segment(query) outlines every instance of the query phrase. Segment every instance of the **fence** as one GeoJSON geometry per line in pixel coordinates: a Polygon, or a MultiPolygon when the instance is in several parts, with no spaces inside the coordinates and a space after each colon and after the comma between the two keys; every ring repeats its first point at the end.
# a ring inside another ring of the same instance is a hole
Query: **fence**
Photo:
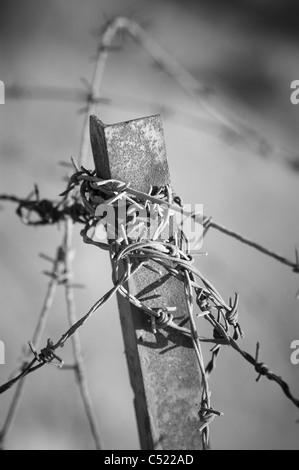
{"type": "MultiPolygon", "coordinates": [[[[91,85],[85,95],[86,105],[83,130],[78,161],[75,165],[75,173],[71,178],[67,190],[60,201],[40,200],[38,188],[26,200],[16,196],[2,195],[1,200],[9,200],[18,204],[17,213],[27,225],[64,223],[64,236],[54,258],[44,257],[52,263],[52,269],[48,273],[50,280],[46,297],[34,335],[19,375],[0,387],[1,394],[16,383],[15,394],[1,433],[1,444],[3,448],[22,394],[26,376],[47,364],[63,365],[56,351],[68,338],[72,338],[75,363],[72,367],[77,378],[93,436],[98,449],[103,448],[88,389],[79,336],[77,331],[102,303],[123,287],[123,282],[115,282],[115,287],[97,302],[86,315],[77,320],[74,301],[73,290],[76,286],[72,281],[72,260],[70,255],[72,238],[73,222],[84,224],[83,237],[85,242],[96,244],[86,235],[94,221],[94,208],[90,199],[90,192],[96,188],[88,185],[100,182],[96,174],[88,172],[84,167],[89,144],[89,116],[95,112],[96,106],[102,101],[100,89],[108,55],[112,48],[112,42],[117,31],[122,30],[128,31],[155,60],[157,65],[177,81],[182,88],[208,110],[220,125],[229,131],[239,135],[247,135],[248,129],[231,118],[218,112],[216,107],[211,105],[207,90],[202,86],[157,45],[139,25],[126,18],[116,18],[107,25],[103,32],[91,85]],[[70,328],[55,345],[51,341],[38,353],[39,345],[57,289],[60,284],[64,287],[70,328]],[[81,200],[77,189],[79,183],[81,187],[81,200]]],[[[175,258],[176,266],[169,268],[169,273],[183,282],[191,325],[189,330],[182,332],[192,338],[194,350],[197,357],[204,385],[198,423],[203,439],[203,447],[208,447],[208,426],[214,417],[221,414],[211,406],[207,377],[213,369],[221,346],[229,345],[245,358],[257,371],[259,379],[262,375],[278,383],[287,397],[298,407],[298,401],[291,393],[286,383],[278,376],[272,373],[259,359],[259,345],[255,355],[250,355],[239,347],[237,340],[242,331],[238,322],[238,307],[239,297],[235,296],[234,301],[226,302],[208,279],[189,265],[183,257],[188,255],[188,249],[175,258]],[[210,323],[214,338],[202,338],[197,333],[193,317],[193,289],[202,317],[210,323]],[[207,341],[214,344],[212,359],[205,369],[199,343],[207,341]],[[193,276],[198,276],[202,284],[196,282],[193,276]],[[219,315],[212,315],[212,307],[217,311],[219,315]]],[[[299,258],[297,250],[293,261],[270,250],[213,221],[209,216],[204,221],[205,237],[210,229],[217,230],[240,241],[290,267],[295,272],[299,272],[299,258]]],[[[135,204],[148,199],[152,195],[140,190],[135,196],[135,204]]],[[[163,256],[170,264],[174,261],[170,252],[166,252],[163,256]]],[[[154,199],[155,205],[165,201],[165,193],[162,198],[154,199]]],[[[170,321],[168,315],[165,327],[176,328],[170,321]]],[[[113,189],[116,195],[124,190],[122,186],[113,189]]],[[[158,258],[156,252],[147,255],[147,259],[158,258]]],[[[129,300],[136,304],[136,297],[128,296],[129,300]]],[[[16,94],[16,88],[12,88],[10,92],[16,94]]],[[[160,262],[166,270],[166,266],[160,258],[160,262]]],[[[151,317],[156,316],[151,310],[151,317]]]]}

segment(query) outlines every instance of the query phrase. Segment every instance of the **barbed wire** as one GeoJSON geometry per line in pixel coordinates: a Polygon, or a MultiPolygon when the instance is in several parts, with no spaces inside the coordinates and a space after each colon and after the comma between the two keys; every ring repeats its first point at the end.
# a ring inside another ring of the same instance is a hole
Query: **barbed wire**
{"type": "MultiPolygon", "coordinates": [[[[132,96],[128,97],[115,93],[111,94],[107,93],[99,95],[94,95],[91,87],[88,81],[84,78],[80,80],[84,83],[82,88],[76,87],[73,88],[53,86],[32,86],[16,83],[6,86],[6,98],[13,100],[36,100],[79,103],[84,103],[84,107],[80,108],[79,113],[85,113],[89,104],[96,105],[120,107],[126,109],[131,108],[144,110],[145,107],[153,109],[157,112],[162,113],[164,118],[197,131],[215,135],[224,141],[237,146],[241,145],[251,149],[256,157],[258,156],[269,162],[275,162],[280,164],[295,172],[299,172],[299,157],[294,152],[288,149],[279,147],[277,143],[273,143],[273,139],[263,136],[249,124],[243,125],[237,130],[230,126],[229,123],[224,124],[211,116],[209,121],[204,115],[200,116],[196,113],[190,113],[184,110],[176,108],[168,104],[154,101],[150,101],[132,96]]],[[[215,90],[202,85],[207,91],[208,96],[218,96],[215,90]]],[[[115,50],[113,47],[107,47],[107,51],[110,53],[115,50]]],[[[176,77],[169,73],[167,74],[176,81],[176,77]]],[[[203,112],[204,108],[199,110],[203,112]]]]}
{"type": "MultiPolygon", "coordinates": [[[[84,204],[78,194],[68,199],[64,198],[60,201],[45,199],[40,199],[38,187],[35,185],[35,189],[30,193],[29,197],[22,198],[12,195],[0,194],[0,200],[12,202],[17,204],[16,213],[25,225],[52,225],[70,218],[75,223],[86,224],[90,221],[93,214],[88,203],[84,204]]],[[[294,261],[267,247],[217,222],[210,216],[203,216],[203,229],[204,235],[206,235],[209,229],[214,229],[238,241],[291,268],[294,273],[299,273],[299,252],[297,247],[295,247],[295,257],[294,261]]],[[[82,167],[82,169],[71,177],[68,187],[60,196],[66,196],[80,182],[85,180],[98,181],[94,171],[89,171],[82,167]]],[[[127,186],[127,190],[133,196],[143,194],[127,186]]],[[[157,203],[158,199],[148,194],[148,199],[157,203]]],[[[194,218],[201,214],[195,213],[189,214],[194,218]]],[[[177,210],[175,206],[171,206],[173,210],[177,210]]],[[[87,237],[84,242],[88,242],[87,237]]]]}
{"type": "Polygon", "coordinates": [[[214,221],[212,217],[204,217],[204,222],[203,222],[205,233],[207,232],[209,228],[213,228],[221,232],[230,237],[234,238],[240,242],[249,246],[266,255],[287,266],[291,267],[294,273],[299,273],[299,254],[298,249],[299,248],[295,247],[295,261],[292,261],[278,253],[264,246],[257,242],[253,241],[246,237],[233,230],[226,227],[214,221]]]}
{"type": "MultiPolygon", "coordinates": [[[[118,16],[109,20],[99,32],[100,40],[91,83],[84,81],[84,89],[73,90],[59,87],[27,87],[15,85],[7,88],[7,96],[13,99],[44,99],[73,102],[84,102],[84,119],[76,175],[71,178],[67,193],[58,202],[40,198],[37,186],[29,197],[23,199],[12,195],[1,195],[0,199],[17,203],[17,214],[26,225],[45,225],[64,224],[63,240],[53,259],[46,255],[41,256],[52,263],[52,270],[46,272],[50,277],[48,289],[37,327],[29,350],[35,357],[31,360],[28,352],[17,376],[0,387],[1,394],[16,384],[16,390],[3,427],[0,433],[0,447],[4,448],[4,442],[12,425],[22,394],[25,376],[48,364],[62,365],[61,358],[54,352],[70,338],[75,339],[74,344],[75,365],[64,367],[73,369],[81,385],[80,390],[97,448],[102,447],[95,416],[92,406],[82,363],[81,348],[77,334],[79,329],[103,303],[107,302],[117,291],[141,308],[152,318],[153,331],[157,328],[175,328],[191,338],[204,381],[203,393],[199,415],[204,447],[209,446],[208,426],[214,417],[221,414],[211,407],[207,378],[214,368],[221,346],[230,345],[254,366],[259,375],[263,375],[279,384],[288,398],[298,407],[298,401],[292,396],[286,383],[279,377],[271,373],[265,365],[258,362],[258,353],[254,357],[240,349],[236,342],[242,331],[237,319],[237,310],[238,297],[226,304],[211,283],[195,270],[191,257],[182,250],[175,253],[173,246],[153,247],[152,242],[132,249],[124,230],[123,247],[121,251],[111,252],[113,246],[95,241],[89,235],[89,231],[94,229],[96,221],[91,209],[93,205],[86,197],[83,189],[96,182],[94,173],[78,167],[85,164],[89,148],[89,115],[94,113],[96,106],[110,104],[121,99],[112,100],[102,94],[101,85],[109,53],[115,50],[112,44],[117,32],[128,32],[152,58],[156,66],[177,82],[201,109],[205,109],[217,122],[222,135],[241,142],[255,142],[255,149],[262,155],[274,158],[275,154],[272,147],[255,132],[232,117],[222,113],[215,102],[211,103],[213,92],[195,79],[156,43],[142,27],[131,19],[118,16]],[[77,286],[72,283],[71,237],[74,223],[84,224],[82,232],[83,241],[109,251],[114,255],[113,286],[83,317],[77,320],[74,307],[73,288],[77,286]],[[139,269],[135,266],[138,259],[138,266],[147,266],[148,259],[153,259],[156,264],[167,269],[174,276],[184,282],[191,326],[190,330],[174,323],[170,309],[165,308],[158,310],[150,309],[124,289],[123,283],[139,269]],[[69,320],[72,325],[56,344],[49,339],[45,348],[37,352],[58,285],[65,287],[69,320]],[[199,316],[209,321],[213,328],[213,338],[199,337],[194,325],[192,288],[196,294],[196,300],[201,312],[199,316]],[[205,368],[199,342],[209,342],[214,344],[211,360],[205,368]],[[126,263],[128,269],[122,277],[118,278],[118,265],[121,261],[126,263]],[[218,313],[215,317],[209,309],[211,302],[218,313]],[[75,187],[81,183],[81,199],[75,187]],[[203,285],[198,285],[195,279],[198,274],[203,285]],[[227,332],[233,327],[233,338],[227,332]]],[[[298,273],[298,252],[294,263],[209,219],[205,219],[205,230],[212,228],[219,230],[291,267],[298,273]]],[[[131,200],[144,200],[144,195],[136,191],[130,194],[131,200]]],[[[287,165],[297,170],[297,159],[287,158],[287,165]]],[[[166,106],[163,111],[173,116],[176,110],[166,106]]],[[[201,121],[210,130],[211,122],[201,121]]],[[[189,123],[194,121],[192,116],[189,123]]]]}
{"type": "MultiPolygon", "coordinates": [[[[161,241],[160,236],[169,220],[172,213],[183,208],[178,204],[181,200],[174,194],[169,185],[159,189],[151,187],[149,193],[138,192],[128,184],[115,180],[104,180],[96,176],[94,172],[81,167],[81,171],[77,171],[70,178],[67,189],[61,194],[66,208],[72,192],[74,199],[81,197],[85,220],[85,225],[81,232],[83,241],[110,252],[112,263],[112,279],[114,286],[100,299],[94,304],[90,310],[70,327],[55,344],[50,340],[38,355],[31,343],[34,358],[22,371],[20,375],[0,387],[0,395],[6,391],[26,375],[30,374],[44,365],[53,363],[60,368],[62,361],[55,351],[64,346],[67,340],[74,337],[78,331],[95,312],[117,292],[126,298],[152,319],[153,328],[172,328],[191,338],[193,346],[202,376],[203,388],[199,413],[199,429],[202,435],[204,449],[209,447],[209,425],[215,417],[223,415],[211,406],[208,377],[216,365],[216,358],[222,346],[230,346],[252,365],[258,374],[258,379],[263,376],[277,383],[288,398],[299,408],[299,401],[292,394],[287,383],[280,377],[269,370],[265,364],[259,361],[259,344],[255,357],[240,348],[237,342],[244,335],[238,320],[239,295],[235,293],[235,298],[226,302],[214,286],[194,265],[194,258],[182,244],[182,240],[186,238],[185,233],[173,240],[161,241]],[[165,268],[169,273],[184,283],[186,299],[189,314],[190,330],[174,322],[171,307],[152,308],[145,304],[126,289],[125,284],[149,261],[165,268]],[[114,241],[107,243],[100,242],[94,239],[96,225],[104,218],[97,215],[100,202],[113,206],[121,199],[125,205],[128,217],[127,222],[120,226],[120,232],[114,241]],[[151,204],[159,214],[161,220],[151,239],[146,238],[146,230],[135,240],[128,235],[136,226],[141,227],[136,214],[137,210],[148,210],[151,204]],[[194,318],[194,293],[200,312],[197,316],[208,321],[212,327],[213,337],[209,338],[199,336],[194,318]],[[214,344],[211,361],[205,368],[200,342],[214,344]],[[124,267],[124,272],[120,275],[120,267],[124,267]],[[80,194],[76,189],[80,184],[80,194]]],[[[27,199],[27,211],[35,211],[37,207],[27,199]]],[[[17,198],[13,202],[21,203],[24,209],[24,201],[17,198]]],[[[45,217],[39,213],[40,208],[36,211],[43,221],[45,217]]],[[[265,249],[262,253],[269,254],[270,250],[265,249]]],[[[242,237],[242,242],[246,243],[246,238],[242,237]]],[[[275,260],[282,262],[276,255],[275,260]]],[[[24,218],[19,211],[20,218],[24,218]]]]}

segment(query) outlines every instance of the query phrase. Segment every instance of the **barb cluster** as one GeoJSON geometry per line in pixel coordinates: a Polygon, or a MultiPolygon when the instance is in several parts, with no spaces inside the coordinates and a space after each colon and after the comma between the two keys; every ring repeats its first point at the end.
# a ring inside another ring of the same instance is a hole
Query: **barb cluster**
{"type": "MultiPolygon", "coordinates": [[[[200,370],[203,388],[199,413],[199,429],[202,434],[204,449],[209,446],[209,425],[216,416],[222,415],[211,406],[211,394],[208,383],[208,377],[215,367],[217,357],[222,346],[230,346],[240,354],[252,365],[258,374],[258,380],[262,375],[277,383],[289,399],[299,408],[299,400],[293,397],[287,384],[278,376],[272,373],[264,363],[259,362],[259,344],[254,357],[240,348],[237,341],[244,336],[238,318],[239,295],[237,294],[227,302],[213,285],[194,265],[194,257],[190,254],[188,240],[184,232],[167,240],[161,240],[160,235],[169,222],[173,211],[182,206],[180,198],[173,193],[170,186],[159,188],[151,187],[148,193],[137,191],[121,181],[113,180],[104,180],[96,176],[95,172],[82,167],[71,176],[67,188],[62,194],[63,200],[56,204],[39,200],[38,190],[34,192],[34,201],[31,196],[24,200],[13,197],[7,198],[19,204],[17,214],[28,224],[37,224],[31,218],[32,211],[40,217],[39,224],[51,224],[71,215],[70,206],[79,208],[73,220],[85,224],[81,234],[85,243],[91,244],[110,252],[113,267],[112,274],[113,288],[109,291],[81,318],[64,334],[56,344],[49,340],[46,347],[38,354],[31,342],[30,346],[35,359],[25,366],[19,376],[0,387],[0,395],[21,378],[46,364],[63,365],[62,360],[55,352],[58,347],[62,347],[92,315],[96,310],[118,292],[150,317],[153,332],[161,328],[172,328],[191,338],[200,370]],[[142,266],[160,273],[162,268],[182,282],[184,286],[189,317],[190,329],[177,323],[171,312],[176,309],[172,307],[151,308],[127,290],[126,283],[142,266]],[[98,215],[98,209],[101,204],[114,206],[119,199],[123,199],[128,216],[126,223],[120,226],[120,234],[110,243],[99,242],[95,238],[96,227],[102,217],[98,215]],[[128,234],[138,222],[136,213],[141,209],[146,210],[151,203],[159,215],[159,222],[154,233],[150,238],[146,238],[146,225],[140,237],[131,238],[128,234]],[[210,323],[213,333],[211,339],[199,335],[195,317],[202,318],[210,323]],[[205,366],[200,343],[209,343],[214,344],[211,361],[205,366]],[[194,313],[194,304],[198,305],[198,312],[194,313]],[[55,220],[54,214],[60,214],[55,220]],[[81,186],[78,194],[77,186],[81,186]]],[[[206,229],[212,225],[211,219],[206,219],[206,229]]]]}

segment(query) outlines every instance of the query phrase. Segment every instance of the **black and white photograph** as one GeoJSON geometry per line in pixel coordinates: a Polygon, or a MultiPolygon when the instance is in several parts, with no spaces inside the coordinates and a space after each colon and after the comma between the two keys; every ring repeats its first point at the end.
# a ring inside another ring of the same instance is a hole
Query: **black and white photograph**
{"type": "Polygon", "coordinates": [[[202,450],[299,450],[299,4],[294,0],[171,0],[2,0],[0,7],[0,260],[0,450],[100,450],[100,464],[139,467],[146,465],[199,465],[202,450]]]}

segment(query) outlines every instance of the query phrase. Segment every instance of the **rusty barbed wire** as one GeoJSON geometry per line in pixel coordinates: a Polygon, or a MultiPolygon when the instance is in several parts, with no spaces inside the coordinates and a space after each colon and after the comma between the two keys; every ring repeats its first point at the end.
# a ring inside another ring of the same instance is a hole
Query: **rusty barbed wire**
{"type": "MultiPolygon", "coordinates": [[[[216,416],[221,416],[221,412],[215,410],[211,405],[210,399],[211,395],[208,385],[208,377],[215,367],[217,357],[222,346],[230,346],[252,365],[258,374],[258,379],[263,376],[279,385],[286,396],[299,408],[299,400],[293,396],[287,383],[279,376],[270,371],[264,363],[260,362],[258,357],[259,345],[255,357],[240,348],[237,341],[244,335],[238,319],[239,294],[235,294],[234,301],[231,297],[227,303],[213,285],[193,264],[193,257],[182,249],[181,243],[176,239],[175,244],[159,240],[159,236],[165,226],[169,221],[171,210],[177,210],[177,203],[182,201],[172,193],[170,187],[158,188],[151,188],[148,194],[133,189],[129,185],[117,180],[103,180],[95,175],[94,171],[87,170],[82,166],[80,171],[75,172],[70,178],[67,188],[62,194],[63,200],[67,200],[73,192],[78,197],[77,185],[80,185],[80,195],[85,212],[85,226],[81,232],[84,241],[110,252],[113,267],[112,274],[113,287],[82,317],[71,325],[68,331],[62,335],[57,344],[48,339],[47,345],[38,355],[31,344],[35,359],[18,376],[0,387],[0,395],[25,376],[56,359],[58,367],[62,363],[55,351],[64,345],[67,340],[74,337],[77,332],[94,313],[117,292],[126,298],[152,319],[153,331],[157,328],[173,328],[191,338],[203,381],[203,391],[199,413],[199,428],[205,449],[209,448],[209,425],[216,416]],[[146,305],[125,288],[125,283],[149,260],[165,268],[172,275],[184,282],[190,323],[190,330],[175,323],[169,308],[153,309],[146,305]],[[109,244],[96,241],[89,233],[101,219],[97,214],[97,207],[102,203],[114,205],[121,197],[125,202],[129,221],[121,227],[121,232],[115,242],[109,244]],[[150,202],[154,204],[162,219],[151,239],[131,239],[127,232],[130,225],[138,223],[134,210],[142,208],[147,209],[150,202]],[[206,320],[212,325],[213,338],[199,337],[193,315],[193,290],[200,312],[197,316],[206,320]],[[205,368],[200,342],[213,342],[212,359],[205,368]],[[120,265],[124,266],[125,272],[120,275],[119,270],[120,265]],[[163,215],[162,205],[166,210],[163,215]],[[36,360],[41,364],[35,366],[36,360]],[[201,285],[195,279],[199,278],[201,285]],[[216,317],[212,310],[217,312],[216,317]]],[[[28,204],[28,211],[35,210],[35,206],[28,204]]],[[[19,202],[18,198],[13,202],[19,202]]]]}
{"type": "Polygon", "coordinates": [[[0,194],[0,200],[12,202],[17,204],[16,213],[25,225],[52,225],[60,222],[65,221],[69,218],[74,222],[85,224],[89,218],[88,212],[82,204],[76,199],[69,201],[58,202],[53,200],[39,198],[39,192],[35,190],[32,196],[23,199],[10,195],[0,194]]]}
{"type": "MultiPolygon", "coordinates": [[[[12,195],[0,194],[0,201],[8,201],[18,204],[16,213],[25,225],[52,225],[70,218],[75,223],[86,224],[91,220],[91,216],[93,212],[89,204],[84,197],[83,191],[81,191],[81,199],[77,193],[70,200],[65,196],[83,181],[87,181],[87,177],[92,181],[96,181],[95,172],[87,170],[82,166],[80,171],[73,174],[70,178],[67,189],[59,195],[65,197],[60,201],[39,198],[39,191],[37,187],[31,192],[29,197],[23,198],[12,195]],[[32,216],[38,217],[32,221],[32,216]]],[[[220,224],[209,216],[203,216],[203,222],[204,234],[205,236],[210,228],[217,230],[266,255],[287,266],[291,267],[294,273],[299,273],[299,252],[295,246],[295,260],[293,261],[275,251],[268,248],[259,243],[248,238],[235,231],[220,224]]],[[[128,187],[128,191],[133,191],[133,196],[139,193],[128,187]]],[[[154,200],[152,196],[148,195],[151,200],[154,200]]],[[[192,213],[192,217],[199,215],[192,213]]]]}
{"type": "Polygon", "coordinates": [[[213,228],[231,237],[236,239],[242,243],[247,245],[255,249],[268,256],[273,258],[281,263],[286,265],[292,268],[294,273],[299,273],[299,253],[297,247],[295,247],[295,262],[294,262],[274,251],[269,249],[254,241],[253,241],[246,237],[231,229],[227,228],[213,220],[212,217],[204,217],[204,222],[203,222],[205,233],[206,234],[209,228],[213,228]]]}
{"type": "MultiPolygon", "coordinates": [[[[273,148],[246,126],[237,125],[208,103],[212,92],[196,80],[170,56],[163,51],[140,25],[128,18],[119,17],[110,19],[101,31],[101,40],[91,83],[84,81],[85,89],[71,90],[67,88],[39,87],[34,88],[13,86],[7,88],[7,96],[16,99],[44,99],[74,102],[84,102],[85,106],[82,110],[85,115],[78,162],[84,164],[88,151],[89,139],[88,118],[98,104],[111,104],[111,100],[101,94],[100,87],[108,55],[113,49],[112,40],[119,31],[128,31],[153,59],[156,65],[175,80],[178,84],[217,120],[222,136],[244,141],[255,141],[255,147],[260,154],[274,155],[273,148]]],[[[205,287],[197,285],[194,279],[195,271],[191,268],[192,262],[191,258],[183,259],[180,264],[172,251],[157,254],[157,249],[149,246],[145,254],[141,251],[143,247],[125,255],[134,261],[139,260],[139,265],[146,265],[146,261],[153,257],[157,265],[168,269],[170,273],[184,282],[188,281],[186,287],[187,295],[191,296],[191,288],[195,289],[197,302],[201,312],[200,316],[209,321],[213,327],[213,338],[200,338],[195,329],[188,330],[175,324],[170,312],[166,310],[143,310],[155,319],[155,326],[164,328],[168,327],[177,328],[192,339],[204,379],[212,372],[222,345],[230,345],[254,366],[259,375],[263,375],[279,384],[288,398],[298,407],[298,401],[292,396],[286,383],[279,377],[270,372],[264,364],[258,362],[258,354],[254,357],[239,348],[236,341],[242,332],[237,315],[237,301],[226,304],[208,280],[199,275],[205,287]],[[210,342],[215,344],[210,362],[205,369],[198,342],[210,342]],[[209,308],[212,300],[217,311],[217,318],[212,314],[209,308]],[[228,336],[229,327],[233,327],[233,337],[228,336]],[[166,265],[165,260],[172,260],[173,266],[166,265]]],[[[29,198],[22,199],[15,196],[1,195],[0,199],[18,204],[17,214],[26,225],[51,225],[63,222],[65,226],[65,239],[70,238],[72,229],[69,221],[86,225],[81,232],[84,243],[90,243],[109,251],[109,246],[92,240],[88,233],[94,226],[94,215],[92,211],[92,201],[80,199],[77,192],[69,198],[69,194],[79,183],[85,190],[89,185],[83,182],[87,175],[90,179],[95,176],[93,172],[88,172],[82,167],[80,174],[74,178],[63,199],[59,201],[41,200],[37,188],[29,198]]],[[[19,375],[0,387],[0,394],[17,383],[18,387],[6,422],[10,422],[20,399],[24,377],[56,359],[61,366],[61,361],[55,352],[58,347],[62,347],[69,338],[74,338],[78,330],[103,303],[107,301],[118,291],[129,298],[130,302],[138,302],[133,296],[124,290],[123,285],[126,276],[117,279],[117,268],[113,270],[114,287],[99,300],[84,317],[75,322],[74,317],[71,279],[71,263],[62,262],[62,274],[57,274],[54,266],[57,259],[53,261],[53,271],[48,272],[51,278],[49,288],[50,292],[44,313],[41,317],[42,326],[38,331],[41,336],[57,285],[63,284],[69,297],[69,315],[73,324],[55,345],[50,339],[38,355],[35,348],[38,342],[31,342],[31,348],[34,358],[31,362],[24,361],[19,375]]],[[[214,417],[221,414],[211,407],[206,383],[199,413],[200,423],[204,446],[208,446],[208,426],[214,417]]],[[[297,251],[295,264],[267,249],[246,239],[210,220],[210,226],[251,246],[266,254],[291,267],[297,272],[299,264],[297,251]]],[[[76,363],[72,368],[79,374],[80,354],[75,346],[76,363]]],[[[287,164],[294,169],[298,168],[297,158],[287,158],[287,164]]],[[[0,447],[8,431],[8,426],[4,426],[0,433],[0,447]]],[[[174,110],[166,106],[165,110],[170,115],[176,114],[174,110]]],[[[68,256],[70,252],[70,245],[63,255],[68,256]]],[[[128,239],[124,233],[124,242],[128,243],[128,239]]],[[[136,197],[136,191],[130,198],[136,197]]],[[[129,274],[134,275],[135,268],[129,274]]],[[[91,418],[95,424],[93,412],[91,418]]],[[[205,231],[209,230],[206,223],[205,231]]],[[[207,128],[212,125],[207,122],[207,128]]]]}

